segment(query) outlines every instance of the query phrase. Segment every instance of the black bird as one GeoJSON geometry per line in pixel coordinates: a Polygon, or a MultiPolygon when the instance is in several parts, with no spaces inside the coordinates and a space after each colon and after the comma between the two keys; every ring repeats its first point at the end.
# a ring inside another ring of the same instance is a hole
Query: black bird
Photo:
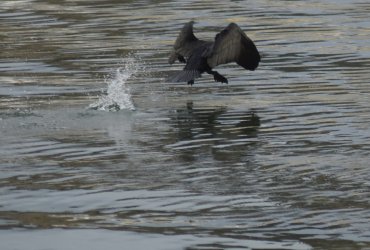
{"type": "Polygon", "coordinates": [[[228,26],[215,36],[215,40],[213,42],[200,40],[193,35],[193,27],[194,21],[190,21],[184,25],[175,43],[169,59],[170,64],[174,63],[176,59],[186,64],[183,70],[170,79],[170,81],[179,82],[186,82],[191,85],[194,84],[194,79],[201,77],[201,74],[205,72],[213,75],[215,82],[228,83],[227,79],[216,71],[211,70],[216,66],[232,62],[235,62],[244,68],[252,71],[256,69],[260,61],[260,55],[254,43],[241,29],[237,24],[231,22],[228,26]]]}

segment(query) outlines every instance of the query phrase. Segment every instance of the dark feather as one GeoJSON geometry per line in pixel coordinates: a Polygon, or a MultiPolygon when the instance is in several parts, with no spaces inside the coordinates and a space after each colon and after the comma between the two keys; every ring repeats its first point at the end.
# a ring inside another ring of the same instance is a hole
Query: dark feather
{"type": "MultiPolygon", "coordinates": [[[[202,56],[205,52],[209,46],[200,46],[192,51],[192,53],[189,57],[183,71],[179,72],[176,76],[172,78],[172,81],[177,82],[185,81],[187,82],[195,79],[200,77],[202,72],[206,71],[209,69],[206,58],[202,56]]],[[[210,42],[209,45],[211,44],[210,42]]]]}
{"type": "Polygon", "coordinates": [[[180,32],[179,36],[177,38],[170,56],[169,61],[170,64],[174,63],[179,57],[182,58],[186,58],[190,57],[194,49],[204,44],[204,41],[202,41],[196,38],[193,32],[193,21],[188,22],[190,23],[185,24],[180,32]]]}
{"type": "Polygon", "coordinates": [[[258,51],[252,40],[243,32],[237,24],[231,23],[222,31],[216,35],[215,40],[213,44],[207,57],[207,62],[211,68],[215,67],[221,64],[227,64],[225,63],[235,62],[246,69],[250,70],[254,70],[257,68],[260,61],[260,56],[258,51]]]}
{"type": "Polygon", "coordinates": [[[177,73],[173,76],[168,79],[168,81],[173,82],[188,82],[200,77],[201,76],[201,72],[197,70],[184,70],[177,73]]]}

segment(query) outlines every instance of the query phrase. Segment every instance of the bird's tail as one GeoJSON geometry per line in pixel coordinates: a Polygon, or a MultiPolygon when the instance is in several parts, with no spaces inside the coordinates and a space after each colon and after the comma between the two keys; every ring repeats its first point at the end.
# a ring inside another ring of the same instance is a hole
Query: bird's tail
{"type": "Polygon", "coordinates": [[[188,82],[200,77],[201,76],[201,72],[197,70],[182,70],[184,71],[177,72],[173,75],[168,78],[167,77],[167,82],[188,82]]]}

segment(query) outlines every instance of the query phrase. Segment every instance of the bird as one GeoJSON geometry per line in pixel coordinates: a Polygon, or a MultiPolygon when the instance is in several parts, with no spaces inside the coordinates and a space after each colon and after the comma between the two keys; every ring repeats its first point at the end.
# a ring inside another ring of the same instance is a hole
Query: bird
{"type": "Polygon", "coordinates": [[[184,69],[168,79],[170,82],[186,82],[190,85],[193,85],[195,79],[200,77],[204,72],[213,75],[215,82],[228,83],[227,78],[212,69],[219,65],[234,62],[241,66],[245,69],[253,71],[258,67],[261,57],[257,48],[253,41],[249,38],[237,24],[232,22],[225,28],[215,36],[214,41],[206,41],[198,39],[193,32],[193,27],[194,21],[190,21],[183,26],[176,40],[168,60],[169,64],[173,64],[177,59],[179,62],[186,63],[184,69]]]}

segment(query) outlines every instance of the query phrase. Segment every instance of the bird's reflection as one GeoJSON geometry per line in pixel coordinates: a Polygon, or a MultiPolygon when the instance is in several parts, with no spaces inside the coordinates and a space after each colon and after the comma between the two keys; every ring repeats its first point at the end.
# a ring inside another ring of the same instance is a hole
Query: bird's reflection
{"type": "MultiPolygon", "coordinates": [[[[237,140],[241,140],[247,138],[254,138],[257,136],[258,128],[260,125],[260,119],[254,111],[250,110],[246,111],[242,110],[229,110],[226,106],[216,107],[196,107],[193,102],[189,101],[184,108],[176,109],[172,118],[173,124],[177,129],[177,141],[193,141],[189,147],[196,147],[198,143],[203,145],[212,142],[212,145],[222,147],[222,145],[231,144],[237,140]]],[[[179,143],[175,145],[185,145],[185,143],[179,143]]]]}

